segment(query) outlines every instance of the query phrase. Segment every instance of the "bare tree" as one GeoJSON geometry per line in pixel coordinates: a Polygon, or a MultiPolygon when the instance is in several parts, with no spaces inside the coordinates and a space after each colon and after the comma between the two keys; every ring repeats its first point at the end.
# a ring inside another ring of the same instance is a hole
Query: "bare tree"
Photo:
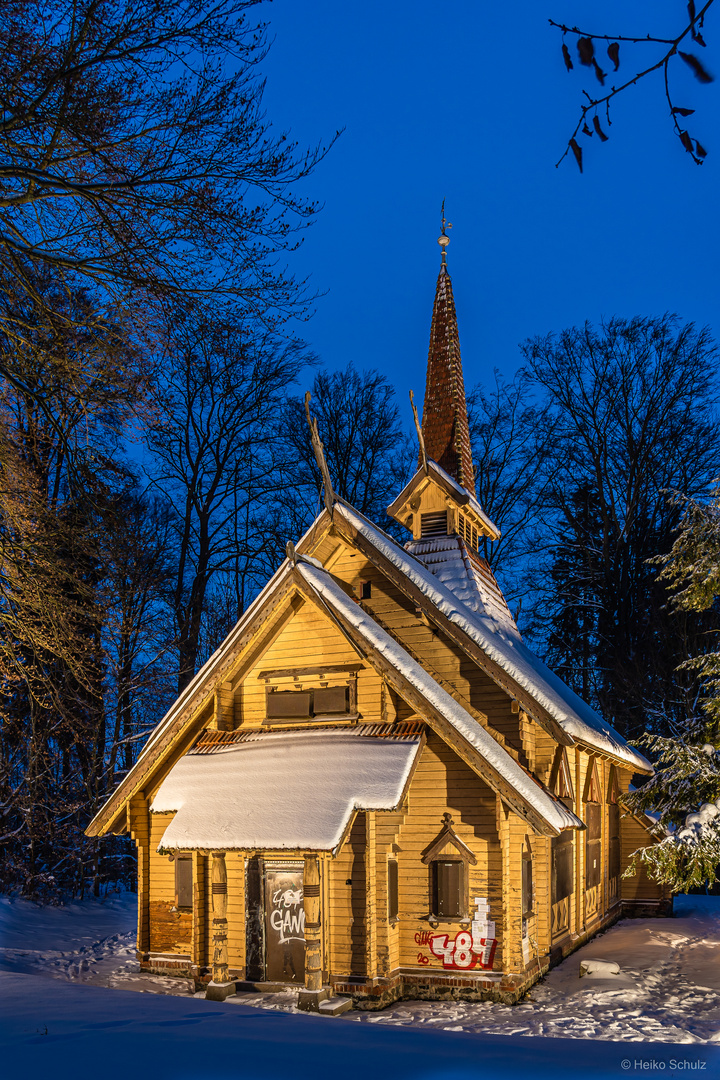
{"type": "Polygon", "coordinates": [[[523,371],[508,381],[496,370],[494,385],[489,390],[480,384],[472,388],[467,398],[469,424],[478,500],[501,531],[501,540],[493,542],[484,541],[483,553],[495,571],[499,571],[509,601],[520,605],[528,590],[525,571],[529,557],[537,542],[537,521],[548,484],[552,478],[552,468],[546,468],[552,457],[552,425],[533,399],[531,382],[523,371]]]}
{"type": "Polygon", "coordinates": [[[575,61],[592,73],[601,90],[594,93],[583,90],[585,101],[580,108],[580,115],[558,166],[571,151],[581,172],[583,168],[583,151],[578,136],[595,137],[601,142],[608,141],[611,107],[619,96],[649,77],[656,75],[662,80],[662,90],[674,131],[685,150],[696,164],[702,164],[708,151],[685,127],[686,118],[694,113],[694,109],[677,104],[671,86],[671,73],[679,59],[689,68],[701,84],[709,84],[714,78],[697,51],[688,51],[694,45],[705,49],[706,43],[703,34],[706,15],[715,0],[708,0],[698,9],[694,0],[687,2],[687,17],[680,17],[674,36],[666,37],[651,33],[641,35],[599,33],[549,20],[563,34],[562,53],[567,72],[574,69],[573,55],[576,51],[575,61]],[[606,90],[605,86],[608,74],[601,65],[613,64],[611,76],[620,71],[620,46],[632,54],[629,70],[606,90]],[[576,48],[571,52],[565,39],[568,34],[576,48]],[[637,62],[636,56],[650,56],[649,62],[637,62]]]}
{"type": "Polygon", "coordinates": [[[156,487],[173,507],[172,526],[177,563],[173,600],[179,661],[178,685],[181,690],[194,675],[200,653],[202,625],[212,583],[224,574],[237,573],[238,562],[252,562],[259,545],[241,534],[245,527],[254,533],[253,514],[266,498],[281,500],[282,463],[276,460],[281,432],[281,410],[288,386],[293,383],[307,356],[301,343],[280,341],[268,331],[255,338],[231,310],[212,322],[194,312],[177,315],[168,338],[160,382],[154,394],[156,417],[147,439],[151,455],[148,467],[156,487]]]}
{"type": "MultiPolygon", "coordinates": [[[[402,487],[416,466],[417,448],[402,427],[394,390],[383,374],[374,369],[358,372],[351,363],[342,371],[317,373],[311,391],[311,410],[317,419],[335,492],[385,529],[394,532],[399,527],[386,515],[385,508],[402,487]]],[[[290,402],[286,420],[287,456],[293,465],[286,485],[293,494],[292,505],[278,522],[285,538],[299,536],[316,515],[321,504],[322,483],[311,444],[303,400],[297,398],[290,402]]]]}
{"type": "MultiPolygon", "coordinates": [[[[544,511],[537,525],[535,570],[538,584],[544,589],[548,656],[577,690],[587,692],[626,734],[638,735],[652,720],[671,680],[676,694],[676,665],[698,650],[697,639],[707,628],[699,621],[669,611],[666,591],[649,559],[671,549],[678,514],[667,494],[674,489],[691,496],[703,494],[720,468],[720,442],[715,408],[717,349],[707,330],[697,330],[668,315],[660,318],[612,319],[597,329],[587,325],[526,343],[524,349],[529,371],[546,396],[552,443],[544,511]]],[[[687,706],[695,698],[692,685],[684,687],[687,706]]]]}
{"type": "Polygon", "coordinates": [[[101,514],[112,491],[126,483],[126,471],[118,460],[118,445],[131,414],[129,402],[142,381],[113,327],[88,326],[84,316],[93,300],[85,294],[68,295],[53,273],[36,275],[54,301],[54,310],[33,306],[26,293],[7,286],[0,296],[4,309],[24,321],[29,330],[22,347],[11,338],[0,336],[0,348],[29,387],[26,394],[7,381],[0,382],[0,667],[3,689],[0,723],[0,831],[5,879],[33,894],[54,893],[82,882],[87,848],[82,837],[83,814],[104,792],[107,739],[105,699],[106,659],[103,639],[105,570],[97,542],[108,523],[101,514]],[[76,318],[63,320],[63,311],[75,312],[76,318]],[[78,468],[68,468],[71,454],[78,468]]]}
{"type": "Polygon", "coordinates": [[[103,766],[106,790],[113,786],[118,772],[123,773],[132,768],[142,741],[171,702],[174,690],[175,665],[172,610],[170,602],[175,568],[169,509],[165,504],[134,489],[128,489],[112,500],[105,513],[99,553],[105,570],[103,588],[103,649],[106,660],[106,682],[105,703],[108,731],[103,766]]]}
{"type": "MultiPolygon", "coordinates": [[[[317,206],[292,194],[295,182],[308,175],[326,151],[320,147],[304,152],[285,133],[273,134],[262,108],[264,85],[258,67],[267,52],[266,25],[249,17],[259,0],[14,0],[0,0],[0,270],[25,290],[36,307],[52,305],[54,299],[37,286],[40,265],[64,276],[70,291],[81,281],[93,284],[97,319],[106,323],[109,308],[139,337],[153,332],[155,315],[147,309],[166,299],[193,296],[202,301],[232,295],[236,306],[267,320],[305,312],[308,294],[278,263],[277,253],[295,246],[297,230],[312,219],[317,206]]],[[[3,315],[4,333],[22,342],[28,329],[22,318],[3,315]]],[[[7,358],[3,373],[22,392],[30,391],[7,358]]],[[[65,304],[53,310],[66,321],[74,316],[65,304]]]]}

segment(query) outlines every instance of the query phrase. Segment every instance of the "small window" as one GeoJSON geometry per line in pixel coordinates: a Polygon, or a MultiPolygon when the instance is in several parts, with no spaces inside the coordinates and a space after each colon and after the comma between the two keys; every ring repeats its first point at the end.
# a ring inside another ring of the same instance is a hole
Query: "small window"
{"type": "Polygon", "coordinates": [[[464,888],[464,863],[459,860],[436,860],[431,863],[432,885],[432,912],[437,918],[447,920],[465,917],[464,888]]]}
{"type": "Polygon", "coordinates": [[[311,693],[303,691],[276,691],[270,690],[267,695],[267,716],[271,719],[298,718],[309,717],[311,708],[311,693]]]}
{"type": "Polygon", "coordinates": [[[177,856],[175,860],[175,870],[176,904],[177,908],[192,908],[193,904],[193,872],[192,857],[186,855],[182,856],[177,856]]]}
{"type": "Polygon", "coordinates": [[[370,599],[372,595],[372,585],[370,581],[366,581],[360,580],[360,599],[370,599]]]}
{"type": "Polygon", "coordinates": [[[388,920],[392,922],[396,921],[398,917],[399,905],[398,870],[398,861],[391,858],[388,862],[388,920]]]}
{"type": "Polygon", "coordinates": [[[522,913],[525,919],[533,913],[533,886],[532,861],[529,855],[524,855],[522,862],[522,913]]]}

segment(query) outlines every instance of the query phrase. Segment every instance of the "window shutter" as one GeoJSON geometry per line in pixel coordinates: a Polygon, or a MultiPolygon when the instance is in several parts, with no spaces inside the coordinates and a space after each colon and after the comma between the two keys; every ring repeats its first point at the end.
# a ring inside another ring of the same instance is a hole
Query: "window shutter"
{"type": "Polygon", "coordinates": [[[599,840],[601,836],[601,806],[597,804],[589,803],[586,806],[587,827],[586,836],[589,841],[599,840]]]}
{"type": "Polygon", "coordinates": [[[175,860],[176,884],[177,908],[191,908],[193,905],[193,870],[192,857],[188,856],[178,856],[175,860]]]}
{"type": "Polygon", "coordinates": [[[572,833],[567,830],[552,840],[552,903],[554,904],[574,893],[573,852],[572,833]]]}
{"type": "Polygon", "coordinates": [[[310,717],[311,696],[309,692],[299,691],[269,691],[267,697],[267,715],[269,719],[297,718],[310,717]]]}
{"type": "Polygon", "coordinates": [[[448,919],[460,917],[464,914],[461,891],[462,887],[462,863],[458,860],[448,861],[438,860],[433,863],[435,901],[434,906],[434,913],[440,918],[448,919]]]}
{"type": "Polygon", "coordinates": [[[394,858],[388,861],[388,920],[394,920],[397,918],[399,909],[399,892],[398,869],[398,862],[394,858]]]}
{"type": "Polygon", "coordinates": [[[348,692],[347,687],[331,687],[327,688],[317,689],[313,691],[313,713],[317,715],[320,714],[345,714],[348,710],[348,703],[347,705],[348,692]]]}
{"type": "Polygon", "coordinates": [[[594,841],[589,841],[586,846],[586,887],[591,888],[600,884],[602,873],[601,841],[598,840],[594,841]]]}
{"type": "Polygon", "coordinates": [[[526,916],[532,913],[533,907],[533,889],[532,862],[530,858],[524,857],[522,863],[522,915],[526,916]]]}

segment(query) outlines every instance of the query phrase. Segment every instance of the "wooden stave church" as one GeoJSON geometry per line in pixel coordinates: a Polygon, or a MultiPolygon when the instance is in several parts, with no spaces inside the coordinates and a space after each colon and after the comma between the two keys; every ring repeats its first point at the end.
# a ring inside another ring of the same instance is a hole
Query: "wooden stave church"
{"type": "Polygon", "coordinates": [[[651,820],[625,812],[618,801],[636,774],[650,775],[652,766],[527,650],[488,563],[478,555],[478,538],[500,536],[476,499],[456,314],[442,231],[442,257],[433,310],[418,471],[387,509],[414,537],[403,547],[332,493],[327,470],[325,508],[227,638],[160,721],[136,763],[87,828],[88,836],[129,833],[138,850],[138,958],[143,971],[189,977],[220,999],[240,988],[298,987],[300,1007],[317,1011],[342,994],[358,1008],[380,1008],[401,997],[517,1000],[551,966],[622,915],[670,913],[672,896],[644,873],[622,878],[633,850],[652,842],[651,820]]]}

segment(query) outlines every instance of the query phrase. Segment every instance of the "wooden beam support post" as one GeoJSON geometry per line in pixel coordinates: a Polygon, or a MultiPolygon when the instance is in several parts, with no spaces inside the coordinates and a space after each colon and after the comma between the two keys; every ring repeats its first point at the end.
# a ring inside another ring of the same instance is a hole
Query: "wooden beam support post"
{"type": "Polygon", "coordinates": [[[138,881],[137,893],[138,901],[137,942],[137,958],[141,961],[145,960],[149,949],[149,874],[150,852],[150,831],[148,801],[141,795],[136,795],[127,805],[126,812],[129,832],[137,847],[138,881]]]}
{"type": "Polygon", "coordinates": [[[303,888],[305,923],[305,990],[300,992],[298,998],[298,1008],[308,1011],[318,1012],[320,1002],[328,997],[328,991],[322,987],[321,900],[320,863],[316,854],[305,855],[304,865],[303,888]]]}
{"type": "MultiPolygon", "coordinates": [[[[205,872],[206,857],[196,850],[193,854],[193,911],[191,957],[191,961],[196,973],[196,980],[199,980],[205,959],[205,899],[206,895],[205,872]]],[[[196,988],[202,988],[196,982],[196,988]]]]}
{"type": "Polygon", "coordinates": [[[211,1000],[223,1000],[236,992],[235,980],[230,980],[228,968],[228,953],[227,940],[228,936],[227,913],[227,873],[224,852],[213,852],[211,880],[213,917],[212,926],[213,951],[212,960],[212,980],[208,987],[206,997],[211,1000]]]}

